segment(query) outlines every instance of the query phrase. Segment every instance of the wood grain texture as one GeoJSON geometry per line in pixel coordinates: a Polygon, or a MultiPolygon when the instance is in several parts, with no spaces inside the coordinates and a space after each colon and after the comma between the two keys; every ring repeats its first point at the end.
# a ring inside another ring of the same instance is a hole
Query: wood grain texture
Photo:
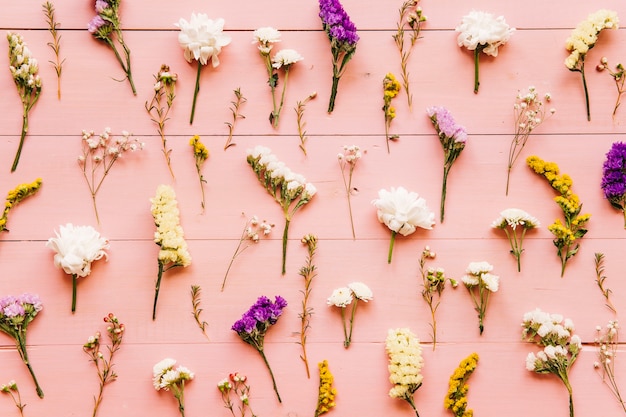
{"type": "MultiPolygon", "coordinates": [[[[251,404],[257,416],[313,416],[317,397],[317,363],[328,358],[338,392],[335,416],[413,415],[407,403],[390,398],[384,341],[389,328],[410,327],[424,343],[424,384],[414,397],[421,416],[451,415],[442,408],[449,377],[461,360],[475,350],[481,357],[470,383],[469,401],[477,416],[567,416],[567,391],[556,377],[526,371],[525,356],[537,347],[521,341],[521,315],[537,307],[572,318],[585,347],[571,373],[577,415],[618,416],[621,409],[593,368],[595,327],[613,319],[595,282],[593,253],[605,252],[607,284],[618,313],[626,311],[625,236],[622,213],[612,209],[600,190],[603,162],[612,142],[625,140],[626,108],[611,117],[616,95],[614,81],[593,68],[603,55],[613,64],[625,59],[626,29],[605,31],[587,57],[592,121],[587,123],[581,77],[566,70],[564,41],[579,22],[598,8],[610,8],[626,20],[626,6],[619,0],[573,7],[569,1],[421,1],[428,19],[409,64],[414,102],[410,112],[403,92],[393,101],[398,113],[390,128],[401,137],[386,153],[381,80],[389,71],[399,76],[399,57],[392,38],[401,1],[342,1],[361,35],[356,54],[340,82],[335,112],[326,114],[332,71],[329,41],[320,28],[317,1],[201,2],[197,0],[122,2],[122,20],[138,94],[133,96],[111,51],[84,29],[94,12],[90,1],[58,0],[55,4],[62,37],[62,100],[56,98],[56,74],[47,61],[53,58],[41,5],[30,2],[5,2],[0,20],[2,39],[9,29],[21,33],[39,63],[45,90],[31,113],[30,128],[17,172],[9,174],[21,127],[21,105],[9,72],[6,52],[0,58],[0,192],[2,196],[18,184],[42,177],[43,189],[10,212],[8,232],[0,235],[0,296],[33,291],[41,296],[45,308],[28,329],[29,356],[47,397],[37,399],[29,376],[10,338],[0,334],[0,384],[16,379],[29,417],[90,415],[98,379],[81,346],[94,331],[104,331],[103,316],[113,311],[128,329],[114,365],[119,379],[107,387],[99,416],[176,416],[178,412],[172,394],[154,391],[151,382],[152,365],[169,356],[197,373],[185,391],[187,416],[227,416],[215,384],[234,370],[247,374],[252,387],[251,404]],[[53,255],[44,243],[65,223],[96,226],[90,195],[77,163],[83,129],[99,133],[106,127],[133,132],[147,147],[118,161],[97,196],[101,220],[98,230],[112,242],[108,260],[95,262],[91,276],[79,280],[77,313],[70,313],[71,278],[53,266],[53,255]],[[445,223],[397,239],[391,266],[385,261],[391,232],[377,221],[372,201],[380,189],[401,186],[419,193],[438,216],[444,153],[424,109],[433,105],[445,105],[469,132],[468,144],[449,174],[445,223]],[[430,265],[443,267],[450,276],[461,277],[470,261],[489,261],[501,279],[501,289],[491,297],[483,336],[479,336],[476,314],[466,288],[446,289],[438,314],[438,347],[431,350],[428,307],[421,298],[418,261],[425,244],[438,253],[430,265]],[[579,253],[570,261],[563,279],[548,225],[562,215],[549,185],[525,166],[523,158],[533,154],[554,162],[574,179],[573,188],[592,217],[579,253]],[[319,194],[296,214],[291,225],[286,276],[280,275],[282,211],[258,182],[246,161],[246,149],[266,145],[286,164],[316,186],[319,194]],[[158,255],[149,200],[162,183],[174,186],[193,265],[164,274],[156,321],[150,320],[158,255]],[[232,43],[222,50],[220,67],[203,69],[194,125],[188,123],[197,68],[184,60],[173,23],[194,11],[224,18],[232,43]],[[473,94],[473,55],[457,46],[454,27],[472,8],[502,14],[517,30],[497,58],[481,57],[481,92],[473,94]],[[251,37],[254,29],[271,25],[283,31],[279,47],[297,49],[305,59],[293,66],[278,130],[267,123],[272,104],[265,69],[251,37]],[[266,351],[284,401],[278,405],[261,358],[230,329],[259,295],[286,297],[290,307],[266,338],[266,351]],[[552,94],[556,114],[541,125],[531,137],[512,173],[510,196],[505,196],[507,157],[513,133],[513,105],[516,94],[531,85],[552,94]],[[164,62],[179,76],[173,110],[165,129],[176,180],[169,176],[159,136],[143,105],[151,98],[155,74],[164,62]],[[300,238],[310,232],[320,237],[310,305],[314,309],[307,347],[313,377],[306,379],[298,337],[303,280],[298,274],[307,254],[300,238]],[[333,289],[355,281],[365,282],[374,291],[374,300],[358,309],[351,348],[343,349],[340,312],[325,303],[333,289]],[[504,233],[489,226],[508,207],[520,207],[538,218],[543,226],[527,235],[519,273],[504,233]],[[254,214],[277,225],[270,236],[247,250],[234,262],[224,292],[219,289],[247,217],[254,214]],[[336,154],[354,143],[366,152],[354,172],[352,202],[356,239],[352,240],[347,202],[336,154]],[[207,208],[201,213],[199,185],[189,138],[198,133],[211,152],[204,168],[207,208]],[[235,146],[223,151],[235,88],[247,98],[235,130],[235,146]],[[300,151],[294,106],[315,90],[319,95],[306,106],[307,156],[300,151]],[[202,286],[202,318],[209,323],[206,340],[192,319],[190,285],[202,286]]],[[[0,396],[0,416],[19,415],[8,396],[0,396]]],[[[618,356],[617,383],[626,384],[626,374],[618,356]]]]}

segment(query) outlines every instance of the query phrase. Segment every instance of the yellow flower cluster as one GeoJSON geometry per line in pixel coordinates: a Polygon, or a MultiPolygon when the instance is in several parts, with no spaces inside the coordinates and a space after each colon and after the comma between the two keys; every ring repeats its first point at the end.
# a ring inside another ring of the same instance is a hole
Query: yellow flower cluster
{"type": "Polygon", "coordinates": [[[36,193],[42,185],[42,179],[38,177],[34,182],[21,184],[12,190],[8,192],[6,199],[4,210],[0,219],[0,232],[9,230],[6,227],[9,212],[13,207],[26,198],[36,193]]]}
{"type": "Polygon", "coordinates": [[[421,372],[424,362],[422,355],[422,349],[418,338],[407,328],[399,328],[395,329],[389,329],[385,347],[386,351],[389,356],[389,363],[388,368],[390,375],[389,380],[394,386],[389,392],[389,396],[393,398],[399,398],[408,402],[415,411],[416,406],[414,404],[413,395],[422,384],[423,380],[423,376],[421,372]]]}
{"type": "Polygon", "coordinates": [[[173,188],[167,185],[158,185],[156,196],[150,200],[152,204],[151,210],[157,229],[154,238],[155,243],[160,246],[158,258],[159,262],[164,265],[170,263],[174,266],[181,266],[185,267],[191,264],[191,258],[188,252],[183,230],[179,223],[179,211],[177,205],[176,196],[173,188]]]}
{"type": "Polygon", "coordinates": [[[572,71],[576,71],[580,70],[580,66],[584,64],[584,59],[587,52],[594,47],[598,39],[599,33],[604,29],[617,29],[619,25],[619,20],[616,12],[605,9],[601,9],[587,16],[587,19],[578,24],[570,36],[566,41],[566,48],[570,53],[565,62],[566,67],[572,71]]]}
{"type": "Polygon", "coordinates": [[[401,85],[392,73],[387,73],[383,80],[384,100],[384,105],[383,109],[385,113],[385,120],[391,121],[395,116],[395,108],[391,106],[392,99],[396,97],[400,91],[401,85]]]}
{"type": "Polygon", "coordinates": [[[334,401],[336,393],[336,389],[332,387],[334,380],[333,376],[329,369],[327,359],[318,364],[320,375],[320,381],[317,407],[315,413],[315,417],[317,417],[330,411],[335,405],[334,401]]]}
{"type": "Polygon", "coordinates": [[[459,366],[454,372],[449,381],[449,388],[447,396],[444,401],[444,408],[451,410],[456,417],[473,417],[473,410],[467,408],[467,395],[469,388],[467,381],[477,366],[477,364],[479,357],[477,353],[473,353],[466,358],[462,360],[459,366]]]}
{"type": "Polygon", "coordinates": [[[198,135],[194,135],[190,140],[190,144],[193,148],[194,156],[197,164],[205,161],[209,156],[208,150],[205,146],[200,140],[200,138],[198,135]]]}

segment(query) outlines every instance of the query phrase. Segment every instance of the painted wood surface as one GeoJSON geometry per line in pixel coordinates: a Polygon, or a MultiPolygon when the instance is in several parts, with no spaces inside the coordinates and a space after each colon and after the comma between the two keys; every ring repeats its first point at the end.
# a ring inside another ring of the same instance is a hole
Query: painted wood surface
{"type": "MultiPolygon", "coordinates": [[[[424,343],[424,383],[414,398],[422,416],[450,415],[442,406],[449,378],[461,359],[476,351],[482,359],[470,382],[469,402],[476,415],[567,416],[567,393],[556,377],[535,375],[525,369],[525,356],[536,347],[521,341],[521,315],[537,307],[572,318],[585,346],[571,373],[577,415],[617,416],[622,410],[593,368],[595,327],[614,319],[595,283],[594,252],[606,254],[606,276],[618,314],[626,309],[626,295],[623,216],[606,202],[599,186],[606,152],[614,141],[625,140],[626,108],[611,117],[617,91],[610,77],[593,69],[603,55],[613,63],[625,60],[626,30],[605,31],[587,58],[592,120],[586,121],[581,77],[566,70],[564,42],[578,22],[599,8],[610,8],[626,19],[626,5],[616,0],[572,6],[571,2],[421,1],[428,19],[409,64],[415,104],[410,112],[403,92],[394,102],[398,115],[391,127],[401,138],[386,152],[381,83],[387,71],[399,75],[399,56],[392,39],[400,1],[343,1],[362,38],[340,84],[336,108],[330,116],[326,111],[331,79],[330,47],[319,23],[317,1],[200,2],[124,1],[121,12],[138,94],[133,97],[113,54],[84,29],[94,12],[90,1],[60,0],[55,3],[62,36],[62,100],[57,100],[55,70],[46,62],[54,56],[39,3],[4,2],[0,28],[21,33],[39,63],[45,90],[31,114],[31,125],[17,172],[9,174],[20,133],[21,105],[8,69],[0,77],[0,196],[20,183],[43,178],[42,190],[10,212],[9,233],[0,234],[0,295],[38,292],[45,306],[28,331],[29,356],[47,397],[40,401],[10,338],[0,334],[0,384],[16,379],[26,405],[25,416],[89,416],[99,381],[81,346],[94,331],[104,331],[103,316],[113,311],[126,326],[126,335],[114,366],[120,378],[107,386],[100,416],[179,415],[172,395],[154,390],[151,383],[152,365],[169,356],[196,372],[196,379],[185,387],[186,416],[227,416],[215,384],[235,370],[246,374],[252,387],[251,404],[257,416],[313,416],[317,398],[317,362],[328,359],[338,391],[334,416],[412,415],[408,404],[388,397],[389,384],[384,343],[388,328],[410,327],[424,343]],[[127,130],[146,143],[146,149],[120,159],[99,192],[100,232],[112,242],[108,261],[95,262],[91,276],[79,281],[77,313],[70,313],[71,279],[53,265],[46,242],[63,223],[97,226],[86,184],[77,165],[82,129],[100,132],[108,126],[116,133],[127,130]],[[555,162],[574,179],[574,189],[592,217],[579,253],[570,261],[564,279],[547,225],[561,215],[548,184],[519,161],[513,171],[509,197],[504,194],[508,150],[513,132],[514,95],[531,85],[552,94],[557,113],[539,127],[522,153],[555,162]],[[449,178],[445,223],[397,240],[392,265],[386,263],[390,232],[378,222],[372,203],[380,189],[399,185],[419,193],[438,214],[443,154],[424,108],[445,105],[471,135],[449,178]],[[489,261],[501,279],[501,289],[491,297],[483,336],[479,336],[475,311],[465,288],[446,289],[438,315],[438,348],[430,350],[429,310],[421,298],[418,259],[425,244],[438,253],[432,264],[459,278],[470,261],[489,261]],[[280,276],[282,213],[254,176],[246,161],[246,149],[266,145],[285,163],[316,186],[319,194],[295,216],[290,232],[286,276],[280,276]],[[150,318],[158,258],[149,200],[162,182],[175,187],[193,265],[164,275],[157,321],[150,318]],[[195,124],[188,123],[196,69],[184,60],[173,23],[194,11],[224,18],[233,43],[222,50],[220,67],[203,69],[195,124]],[[456,45],[455,25],[473,8],[503,15],[518,30],[496,58],[481,58],[481,92],[473,94],[473,56],[456,45]],[[270,127],[271,98],[263,63],[251,41],[254,28],[273,25],[283,32],[281,47],[297,49],[305,59],[293,67],[279,129],[270,127]],[[259,296],[278,294],[290,303],[281,320],[268,332],[266,348],[284,402],[277,403],[266,369],[254,349],[242,343],[230,327],[259,296]],[[161,150],[161,141],[143,105],[152,96],[153,76],[164,62],[179,76],[174,105],[166,130],[176,181],[171,180],[161,150]],[[298,273],[307,253],[299,239],[309,232],[320,237],[311,302],[314,311],[307,345],[313,376],[308,380],[300,357],[298,312],[304,283],[298,273]],[[358,309],[352,347],[343,349],[340,313],[325,303],[333,289],[359,280],[373,288],[374,300],[358,309]],[[500,211],[517,206],[538,217],[543,227],[528,234],[519,274],[504,234],[489,227],[500,211]],[[249,249],[234,262],[224,293],[219,288],[247,217],[254,214],[277,225],[270,238],[249,249]],[[336,154],[352,143],[366,151],[354,173],[352,203],[357,240],[352,240],[346,197],[336,154]],[[201,213],[199,187],[189,140],[196,133],[212,152],[205,166],[207,208],[201,213]],[[235,146],[223,151],[234,91],[238,87],[247,99],[235,131],[235,146]],[[315,90],[319,94],[305,109],[308,156],[300,152],[294,106],[315,90]],[[201,285],[203,317],[209,324],[207,342],[192,319],[190,285],[201,285]]],[[[1,416],[19,415],[7,395],[0,398],[1,416]]],[[[617,381],[626,384],[626,372],[619,356],[617,381]]],[[[0,55],[0,67],[8,67],[6,53],[0,55]]]]}

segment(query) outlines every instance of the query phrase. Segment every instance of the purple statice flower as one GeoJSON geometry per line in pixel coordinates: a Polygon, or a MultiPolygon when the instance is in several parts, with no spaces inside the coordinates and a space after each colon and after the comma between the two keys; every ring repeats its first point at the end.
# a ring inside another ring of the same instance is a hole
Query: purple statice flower
{"type": "Polygon", "coordinates": [[[625,220],[625,229],[626,227],[626,143],[616,141],[606,155],[606,159],[603,165],[603,174],[601,182],[601,187],[605,197],[613,207],[624,212],[625,220]]]}
{"type": "Polygon", "coordinates": [[[92,20],[88,23],[87,27],[89,32],[93,34],[97,32],[100,28],[106,24],[106,23],[100,15],[97,15],[92,18],[92,20]]]}
{"type": "Polygon", "coordinates": [[[427,113],[437,133],[444,152],[443,180],[440,213],[440,220],[442,223],[444,219],[447,179],[449,172],[453,164],[465,147],[467,139],[467,133],[464,127],[456,123],[450,112],[446,108],[438,106],[427,108],[427,113]]]}
{"type": "Polygon", "coordinates": [[[3,313],[5,317],[10,318],[18,317],[19,316],[23,317],[25,314],[25,310],[21,303],[15,302],[17,303],[10,304],[3,309],[3,313]]]}
{"type": "Polygon", "coordinates": [[[41,301],[41,300],[37,294],[28,293],[24,293],[18,297],[22,305],[27,304],[31,305],[33,309],[37,312],[41,311],[43,309],[43,305],[41,301]]]}
{"type": "Polygon", "coordinates": [[[99,14],[103,12],[106,9],[110,7],[108,2],[104,0],[96,0],[95,5],[95,11],[99,14]]]}

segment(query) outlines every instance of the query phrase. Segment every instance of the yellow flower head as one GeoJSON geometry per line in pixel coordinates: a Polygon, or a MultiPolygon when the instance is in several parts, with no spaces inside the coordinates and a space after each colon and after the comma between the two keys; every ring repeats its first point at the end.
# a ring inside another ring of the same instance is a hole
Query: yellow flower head
{"type": "Polygon", "coordinates": [[[392,73],[387,73],[383,80],[383,88],[384,92],[385,100],[389,99],[389,100],[397,96],[400,90],[401,86],[398,81],[392,73]]]}
{"type": "Polygon", "coordinates": [[[469,388],[467,381],[470,376],[476,368],[479,357],[477,353],[473,353],[466,358],[462,360],[458,367],[450,378],[448,394],[444,400],[444,408],[452,411],[455,417],[470,417],[473,415],[473,411],[467,408],[467,395],[469,388]]]}
{"type": "Polygon", "coordinates": [[[31,183],[20,184],[15,188],[9,191],[6,198],[5,207],[1,217],[0,218],[0,232],[7,231],[6,226],[9,212],[13,207],[26,198],[36,193],[42,185],[42,178],[38,178],[31,183]]]}
{"type": "Polygon", "coordinates": [[[208,159],[209,155],[208,149],[205,146],[200,140],[200,138],[198,135],[194,135],[190,140],[190,145],[193,147],[194,157],[201,163],[208,159]]]}
{"type": "Polygon", "coordinates": [[[318,400],[317,409],[316,407],[315,416],[317,417],[330,411],[335,405],[334,399],[336,394],[336,389],[332,387],[334,380],[333,376],[329,369],[327,359],[318,364],[320,375],[320,380],[318,400]]]}

